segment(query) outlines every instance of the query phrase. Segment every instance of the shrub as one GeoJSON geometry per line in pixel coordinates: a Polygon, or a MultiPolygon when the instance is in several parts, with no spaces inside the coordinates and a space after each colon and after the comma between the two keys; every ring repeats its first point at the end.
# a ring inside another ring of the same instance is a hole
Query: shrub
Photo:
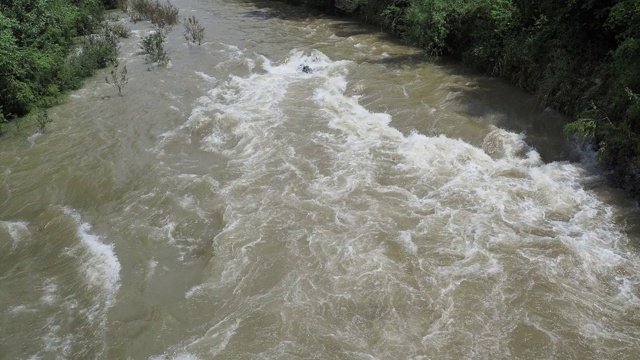
{"type": "Polygon", "coordinates": [[[133,22],[144,20],[149,20],[160,29],[164,29],[178,23],[178,18],[179,10],[168,1],[164,5],[157,0],[153,2],[149,0],[131,0],[129,7],[129,14],[133,22]]]}
{"type": "Polygon", "coordinates": [[[106,84],[110,84],[117,88],[119,96],[122,96],[122,89],[128,82],[126,64],[121,71],[118,71],[119,63],[118,65],[117,61],[110,73],[111,80],[109,80],[109,77],[105,77],[106,84]]]}
{"type": "Polygon", "coordinates": [[[128,0],[117,0],[117,6],[121,11],[126,12],[128,11],[128,0]]]}
{"type": "Polygon", "coordinates": [[[121,38],[128,38],[131,34],[131,29],[126,26],[125,24],[118,22],[111,24],[106,24],[106,29],[111,32],[117,36],[121,38]]]}
{"type": "Polygon", "coordinates": [[[36,116],[36,123],[38,124],[39,130],[42,134],[43,132],[44,134],[46,125],[53,121],[52,120],[49,116],[47,111],[46,109],[38,112],[36,116]]]}
{"type": "Polygon", "coordinates": [[[0,106],[0,136],[1,136],[5,133],[5,129],[4,128],[6,123],[8,122],[4,115],[2,111],[2,106],[0,106]]]}
{"type": "Polygon", "coordinates": [[[118,5],[118,1],[120,0],[102,0],[102,2],[103,6],[107,9],[115,9],[118,5]]]}
{"type": "Polygon", "coordinates": [[[153,6],[149,0],[130,0],[128,7],[128,13],[134,23],[135,22],[144,20],[148,20],[150,15],[152,11],[153,6]]]}
{"type": "Polygon", "coordinates": [[[94,68],[104,68],[115,62],[117,58],[118,48],[118,40],[116,35],[107,29],[105,29],[102,34],[96,34],[85,36],[82,42],[81,49],[81,53],[84,64],[94,68]]]}
{"type": "Polygon", "coordinates": [[[165,65],[168,63],[169,59],[163,44],[165,39],[165,35],[161,32],[157,32],[146,36],[143,38],[140,46],[143,51],[147,54],[146,58],[146,62],[157,63],[160,65],[165,65]]]}
{"type": "Polygon", "coordinates": [[[204,28],[199,22],[195,16],[192,16],[184,19],[183,22],[185,28],[185,32],[184,34],[185,38],[188,43],[195,43],[200,46],[204,36],[204,28]]]}
{"type": "Polygon", "coordinates": [[[152,7],[152,11],[150,17],[151,22],[159,28],[164,29],[165,27],[169,27],[178,23],[179,17],[178,19],[179,10],[168,1],[164,4],[162,4],[158,1],[155,2],[152,7]]]}
{"type": "Polygon", "coordinates": [[[22,127],[22,118],[17,117],[13,119],[13,122],[16,128],[16,133],[19,134],[21,133],[22,127]]]}

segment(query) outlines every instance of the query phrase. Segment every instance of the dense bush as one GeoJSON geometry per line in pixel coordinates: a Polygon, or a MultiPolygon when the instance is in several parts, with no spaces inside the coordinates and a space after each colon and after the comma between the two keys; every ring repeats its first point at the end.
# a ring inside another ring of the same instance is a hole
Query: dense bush
{"type": "Polygon", "coordinates": [[[55,103],[63,92],[80,86],[83,77],[92,74],[96,68],[105,66],[115,57],[116,45],[108,34],[90,35],[98,29],[102,20],[103,7],[111,5],[109,1],[89,0],[14,0],[0,2],[0,106],[3,120],[12,116],[21,116],[38,107],[46,107],[55,103]],[[83,37],[78,48],[74,48],[74,38],[83,37]]]}

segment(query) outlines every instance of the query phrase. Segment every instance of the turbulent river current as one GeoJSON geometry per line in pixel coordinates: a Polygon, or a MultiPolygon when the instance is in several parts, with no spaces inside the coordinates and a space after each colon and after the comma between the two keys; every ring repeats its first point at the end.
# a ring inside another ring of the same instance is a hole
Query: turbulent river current
{"type": "Polygon", "coordinates": [[[607,185],[589,150],[580,148],[561,133],[566,119],[550,110],[541,110],[534,99],[497,80],[468,73],[456,65],[429,60],[421,52],[347,20],[309,14],[282,4],[211,0],[175,0],[182,16],[195,15],[206,28],[204,44],[189,47],[178,25],[167,36],[170,62],[165,68],[146,63],[138,48],[140,38],[154,30],[148,22],[131,23],[122,18],[135,32],[120,45],[120,63],[127,66],[130,80],[120,97],[100,72],[63,104],[49,110],[53,121],[43,135],[24,134],[0,140],[0,359],[636,359],[640,351],[640,256],[637,248],[639,215],[636,206],[607,185]]]}

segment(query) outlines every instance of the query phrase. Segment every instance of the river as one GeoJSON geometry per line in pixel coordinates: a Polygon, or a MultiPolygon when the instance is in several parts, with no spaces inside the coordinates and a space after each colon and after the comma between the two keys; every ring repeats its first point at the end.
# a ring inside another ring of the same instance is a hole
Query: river
{"type": "Polygon", "coordinates": [[[196,15],[207,30],[203,45],[188,47],[178,25],[167,36],[170,63],[166,68],[145,64],[136,44],[153,29],[148,22],[128,23],[135,33],[120,46],[121,63],[127,65],[130,79],[121,98],[100,72],[63,104],[49,110],[53,121],[44,135],[10,137],[0,142],[0,359],[636,359],[640,350],[640,257],[638,251],[638,208],[618,191],[608,186],[590,151],[578,147],[561,133],[566,119],[551,110],[539,110],[533,98],[496,79],[476,75],[454,64],[429,60],[420,51],[348,20],[316,15],[282,4],[211,0],[175,0],[182,16],[196,15]]]}

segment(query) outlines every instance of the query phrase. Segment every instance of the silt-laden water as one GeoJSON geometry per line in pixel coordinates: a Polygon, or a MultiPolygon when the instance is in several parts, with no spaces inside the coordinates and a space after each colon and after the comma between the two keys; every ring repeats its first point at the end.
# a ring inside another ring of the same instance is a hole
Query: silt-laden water
{"type": "Polygon", "coordinates": [[[637,207],[606,185],[589,151],[581,150],[562,134],[563,116],[536,108],[536,100],[497,80],[470,74],[452,64],[432,62],[418,51],[349,21],[314,15],[281,4],[182,0],[174,2],[183,16],[195,15],[206,28],[205,43],[189,48],[178,25],[167,35],[170,63],[166,68],[145,64],[136,44],[153,29],[148,23],[129,24],[135,33],[121,44],[121,64],[127,64],[130,79],[120,98],[101,73],[50,113],[53,121],[45,135],[2,139],[0,152],[0,359],[636,359],[640,350],[640,258],[635,246],[637,207]]]}

